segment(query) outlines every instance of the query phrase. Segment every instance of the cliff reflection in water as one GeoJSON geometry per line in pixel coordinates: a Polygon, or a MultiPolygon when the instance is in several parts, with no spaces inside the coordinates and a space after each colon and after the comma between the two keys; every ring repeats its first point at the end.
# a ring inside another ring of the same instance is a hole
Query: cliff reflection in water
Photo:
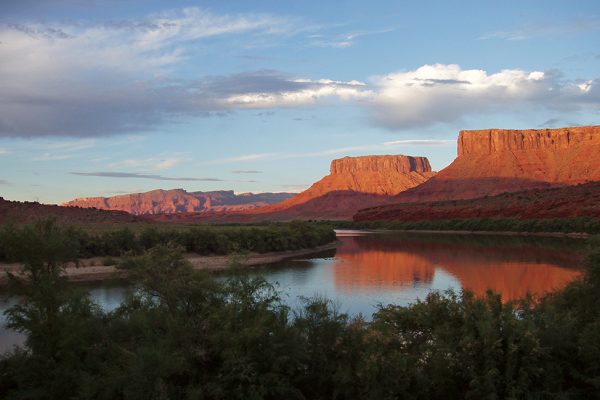
{"type": "Polygon", "coordinates": [[[463,288],[468,288],[478,295],[482,295],[489,289],[502,293],[504,300],[513,300],[524,297],[528,292],[538,295],[561,288],[580,275],[581,259],[581,245],[567,239],[547,239],[474,236],[459,236],[414,234],[410,235],[372,235],[340,238],[340,242],[332,268],[336,288],[343,292],[369,292],[374,290],[389,291],[404,286],[416,286],[431,283],[437,271],[445,272],[456,278],[463,288]]]}

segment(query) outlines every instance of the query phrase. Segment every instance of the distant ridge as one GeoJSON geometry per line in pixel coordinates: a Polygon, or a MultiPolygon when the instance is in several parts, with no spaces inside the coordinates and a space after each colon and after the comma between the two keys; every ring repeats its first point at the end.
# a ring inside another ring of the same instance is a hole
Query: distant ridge
{"type": "Polygon", "coordinates": [[[10,201],[0,197],[0,223],[31,223],[41,219],[50,217],[55,218],[62,223],[71,224],[100,223],[115,223],[119,224],[124,223],[143,222],[145,221],[141,218],[122,211],[113,211],[93,209],[87,209],[75,207],[63,207],[56,205],[47,205],[34,202],[28,202],[10,201]]]}
{"type": "Polygon", "coordinates": [[[182,189],[163,190],[158,189],[147,192],[127,194],[110,197],[94,197],[78,198],[62,204],[62,206],[71,206],[109,210],[120,210],[136,215],[211,212],[237,211],[255,209],[280,202],[289,198],[295,194],[291,193],[245,193],[236,195],[233,190],[201,192],[188,192],[182,189]]]}

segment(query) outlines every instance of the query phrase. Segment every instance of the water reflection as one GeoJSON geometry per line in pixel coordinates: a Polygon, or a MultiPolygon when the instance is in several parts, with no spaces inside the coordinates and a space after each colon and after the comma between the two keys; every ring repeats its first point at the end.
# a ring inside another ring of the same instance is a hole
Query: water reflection
{"type": "Polygon", "coordinates": [[[581,255],[581,246],[572,240],[523,238],[454,236],[413,234],[415,235],[386,235],[343,237],[332,266],[332,275],[337,288],[344,292],[370,292],[375,290],[392,291],[400,287],[432,282],[436,273],[441,270],[457,279],[462,288],[468,288],[480,296],[490,289],[503,294],[504,300],[515,300],[523,297],[528,293],[539,295],[561,288],[580,275],[581,255]]]}

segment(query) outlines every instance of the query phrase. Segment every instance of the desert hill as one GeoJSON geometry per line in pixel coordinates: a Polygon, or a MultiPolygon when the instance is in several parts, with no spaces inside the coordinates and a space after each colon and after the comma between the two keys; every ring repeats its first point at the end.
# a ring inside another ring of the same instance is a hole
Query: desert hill
{"type": "Polygon", "coordinates": [[[122,210],[134,215],[184,213],[235,211],[254,209],[279,202],[289,198],[295,194],[291,193],[245,193],[237,195],[231,190],[225,191],[197,192],[188,192],[182,189],[164,190],[159,189],[143,193],[137,193],[108,197],[98,197],[80,198],[61,204],[65,206],[72,206],[110,210],[122,210]]]}
{"type": "Polygon", "coordinates": [[[5,200],[0,196],[0,224],[9,222],[14,223],[29,223],[34,222],[41,218],[46,218],[51,217],[56,218],[59,222],[69,224],[100,223],[122,223],[143,222],[141,218],[132,215],[122,211],[112,211],[93,209],[89,209],[74,207],[63,207],[56,205],[46,205],[35,202],[22,202],[5,200]]]}
{"type": "Polygon", "coordinates": [[[475,198],[485,196],[528,189],[577,184],[600,179],[600,125],[568,128],[528,130],[508,130],[498,129],[461,131],[458,140],[458,155],[454,162],[425,183],[396,196],[394,202],[401,203],[475,198]]]}

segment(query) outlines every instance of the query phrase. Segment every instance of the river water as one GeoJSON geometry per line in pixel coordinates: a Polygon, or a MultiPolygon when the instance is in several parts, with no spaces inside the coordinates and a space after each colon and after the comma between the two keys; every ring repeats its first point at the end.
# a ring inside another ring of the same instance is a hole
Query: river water
{"type": "MultiPolygon", "coordinates": [[[[249,268],[247,274],[264,276],[266,280],[276,285],[282,293],[283,300],[293,307],[299,307],[302,297],[323,296],[335,302],[341,311],[356,315],[360,313],[368,319],[380,304],[409,304],[435,290],[468,288],[480,296],[489,288],[501,293],[506,300],[515,300],[529,293],[540,295],[560,288],[580,275],[585,242],[579,239],[445,234],[393,234],[387,233],[365,234],[358,232],[339,232],[340,243],[337,249],[299,260],[289,260],[266,266],[249,268]]],[[[92,299],[106,310],[114,310],[131,289],[126,283],[101,283],[87,286],[92,299]]],[[[4,351],[23,341],[22,335],[6,329],[3,312],[16,301],[0,294],[0,351],[4,351]]],[[[227,274],[219,274],[219,279],[227,279],[227,274]]]]}

